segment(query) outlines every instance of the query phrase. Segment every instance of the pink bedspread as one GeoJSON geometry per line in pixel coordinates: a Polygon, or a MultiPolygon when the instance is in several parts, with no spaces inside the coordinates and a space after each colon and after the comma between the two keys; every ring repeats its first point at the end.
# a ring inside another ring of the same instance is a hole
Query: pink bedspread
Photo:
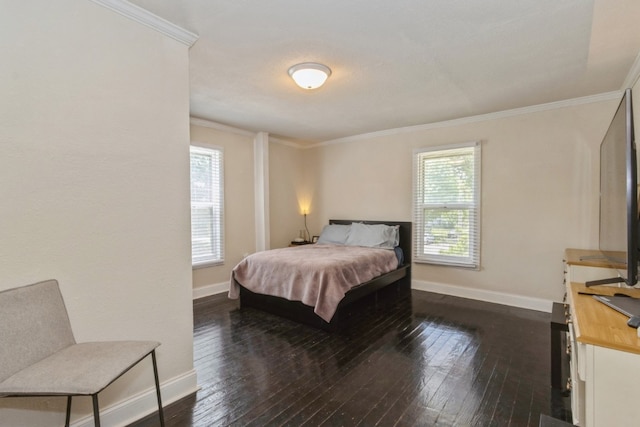
{"type": "Polygon", "coordinates": [[[232,271],[230,284],[229,297],[235,299],[239,298],[239,284],[255,293],[282,297],[292,301],[300,301],[306,305],[314,307],[314,312],[328,323],[332,319],[339,303],[349,289],[397,268],[397,258],[393,250],[352,246],[316,244],[263,251],[253,254],[242,260],[232,271]]]}

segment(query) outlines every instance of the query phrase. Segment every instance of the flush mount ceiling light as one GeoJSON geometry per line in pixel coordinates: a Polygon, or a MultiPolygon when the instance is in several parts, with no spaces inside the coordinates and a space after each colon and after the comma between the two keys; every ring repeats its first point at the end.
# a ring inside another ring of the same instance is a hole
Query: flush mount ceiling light
{"type": "Polygon", "coordinates": [[[317,63],[300,63],[289,68],[288,73],[296,83],[299,86],[304,89],[314,89],[323,85],[327,78],[331,75],[331,71],[327,66],[317,63]]]}

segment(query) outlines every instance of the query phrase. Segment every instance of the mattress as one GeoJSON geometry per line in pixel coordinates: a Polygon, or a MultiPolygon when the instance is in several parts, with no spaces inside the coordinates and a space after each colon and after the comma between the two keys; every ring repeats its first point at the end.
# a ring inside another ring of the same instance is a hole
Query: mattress
{"type": "Polygon", "coordinates": [[[255,293],[280,297],[292,301],[299,301],[306,305],[313,307],[316,314],[327,322],[331,320],[340,302],[350,289],[396,269],[398,265],[398,258],[393,250],[355,246],[323,244],[315,244],[257,252],[242,260],[232,271],[230,284],[229,297],[234,299],[239,298],[239,285],[255,293]]]}

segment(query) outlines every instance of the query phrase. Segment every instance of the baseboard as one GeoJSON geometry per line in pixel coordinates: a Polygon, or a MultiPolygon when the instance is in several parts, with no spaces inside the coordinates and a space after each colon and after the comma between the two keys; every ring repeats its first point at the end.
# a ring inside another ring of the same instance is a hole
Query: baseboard
{"type": "MultiPolygon", "coordinates": [[[[150,388],[130,397],[130,398],[100,410],[101,424],[111,426],[125,426],[148,415],[158,410],[155,386],[150,388]]],[[[180,399],[196,392],[199,388],[197,381],[195,369],[166,381],[161,384],[161,392],[163,407],[164,407],[180,399]]],[[[72,427],[94,427],[93,415],[89,415],[72,423],[72,427]]]]}
{"type": "Polygon", "coordinates": [[[494,303],[516,307],[551,313],[553,301],[536,298],[498,292],[439,283],[416,280],[412,280],[412,289],[425,291],[471,299],[494,303]]]}
{"type": "MultiPolygon", "coordinates": [[[[476,289],[465,287],[426,281],[412,280],[412,289],[420,290],[478,300],[516,307],[529,309],[551,313],[553,301],[536,298],[485,290],[476,289]]],[[[217,294],[228,292],[229,288],[229,282],[222,282],[193,289],[193,299],[197,299],[217,294]]]]}
{"type": "Polygon", "coordinates": [[[229,291],[229,282],[221,282],[223,283],[212,284],[200,287],[194,288],[193,291],[193,300],[217,294],[224,293],[229,291]]]}

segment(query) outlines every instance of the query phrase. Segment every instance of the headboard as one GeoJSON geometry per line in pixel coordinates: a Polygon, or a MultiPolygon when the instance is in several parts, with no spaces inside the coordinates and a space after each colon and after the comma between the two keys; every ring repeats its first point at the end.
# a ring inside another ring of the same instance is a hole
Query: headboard
{"type": "Polygon", "coordinates": [[[403,252],[405,264],[411,265],[412,257],[412,222],[386,221],[355,220],[330,219],[328,224],[339,224],[348,225],[354,222],[358,222],[366,224],[374,224],[399,225],[399,245],[403,252]]]}

